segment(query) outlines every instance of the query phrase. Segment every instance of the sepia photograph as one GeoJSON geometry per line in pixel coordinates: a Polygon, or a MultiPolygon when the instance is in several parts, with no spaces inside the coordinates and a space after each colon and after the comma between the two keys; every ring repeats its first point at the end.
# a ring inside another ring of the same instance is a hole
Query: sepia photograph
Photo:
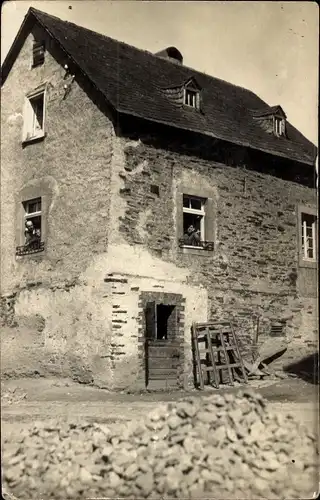
{"type": "Polygon", "coordinates": [[[319,9],[315,1],[7,0],[1,8],[1,149],[0,218],[1,443],[2,496],[6,500],[190,499],[195,500],[293,500],[318,498],[320,481],[319,432],[318,179],[319,9]]]}

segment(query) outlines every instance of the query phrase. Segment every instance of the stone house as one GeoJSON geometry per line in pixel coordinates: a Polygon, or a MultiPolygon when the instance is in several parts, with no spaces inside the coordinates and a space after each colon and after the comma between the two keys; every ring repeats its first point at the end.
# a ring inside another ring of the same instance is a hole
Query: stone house
{"type": "Polygon", "coordinates": [[[81,377],[102,387],[134,389],[192,385],[192,360],[190,330],[193,321],[206,321],[211,318],[233,318],[243,355],[251,355],[252,339],[259,317],[260,340],[270,337],[272,321],[284,321],[289,356],[316,350],[317,314],[317,215],[315,181],[316,147],[291,125],[280,105],[271,107],[252,92],[184,66],[182,55],[174,46],[154,55],[31,8],[4,62],[2,70],[1,217],[1,310],[3,327],[11,328],[12,335],[2,339],[4,355],[7,351],[16,365],[25,357],[35,356],[40,371],[81,377]],[[30,334],[27,339],[17,334],[25,324],[30,334]],[[187,234],[191,225],[197,232],[187,234]]]}

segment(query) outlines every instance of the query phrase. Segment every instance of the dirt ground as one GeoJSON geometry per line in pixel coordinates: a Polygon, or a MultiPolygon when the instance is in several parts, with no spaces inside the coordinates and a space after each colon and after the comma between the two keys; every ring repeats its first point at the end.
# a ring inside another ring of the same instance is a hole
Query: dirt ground
{"type": "MultiPolygon", "coordinates": [[[[79,384],[67,379],[54,379],[35,378],[31,379],[19,379],[3,381],[1,385],[1,394],[2,400],[1,417],[2,435],[12,434],[12,440],[18,430],[36,420],[42,421],[58,417],[92,421],[114,425],[121,421],[139,418],[155,407],[170,401],[175,401],[184,397],[188,394],[198,397],[202,396],[204,392],[194,390],[189,393],[182,392],[129,394],[124,392],[112,393],[105,390],[79,384]]],[[[257,390],[268,400],[270,405],[275,411],[290,412],[296,415],[299,420],[318,433],[319,427],[318,417],[319,411],[318,386],[299,379],[289,378],[282,380],[251,381],[247,386],[257,390]]],[[[234,387],[224,387],[218,390],[224,392],[231,392],[238,391],[242,386],[238,385],[234,387]]],[[[216,391],[215,389],[208,389],[205,393],[216,391]]]]}

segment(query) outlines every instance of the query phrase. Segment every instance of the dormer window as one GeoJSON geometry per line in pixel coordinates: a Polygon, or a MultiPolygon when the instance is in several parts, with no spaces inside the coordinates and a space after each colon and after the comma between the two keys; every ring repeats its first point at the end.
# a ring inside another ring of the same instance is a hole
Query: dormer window
{"type": "Polygon", "coordinates": [[[195,108],[199,107],[197,105],[199,92],[195,90],[187,88],[184,92],[184,104],[191,107],[195,108]]]}
{"type": "Polygon", "coordinates": [[[284,135],[285,131],[285,123],[283,118],[276,116],[274,118],[274,131],[275,135],[280,136],[284,135]]]}
{"type": "Polygon", "coordinates": [[[40,41],[34,41],[33,43],[32,56],[32,68],[42,65],[44,63],[45,55],[45,46],[44,42],[40,41]]]}
{"type": "Polygon", "coordinates": [[[200,91],[201,89],[197,82],[194,78],[192,78],[186,82],[184,86],[183,93],[183,104],[192,108],[196,109],[200,109],[200,91]]]}

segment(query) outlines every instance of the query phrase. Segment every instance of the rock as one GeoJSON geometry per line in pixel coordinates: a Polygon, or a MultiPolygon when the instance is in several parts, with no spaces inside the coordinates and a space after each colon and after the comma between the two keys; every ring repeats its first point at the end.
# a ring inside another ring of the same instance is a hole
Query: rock
{"type": "Polygon", "coordinates": [[[146,497],[147,496],[151,493],[153,489],[154,479],[153,475],[151,471],[150,471],[146,473],[138,476],[136,482],[136,484],[141,491],[142,495],[146,497]]]}
{"type": "Polygon", "coordinates": [[[305,477],[314,477],[317,457],[317,440],[310,430],[302,428],[295,419],[272,414],[259,394],[248,390],[234,394],[223,395],[216,394],[203,398],[194,398],[160,407],[138,422],[131,421],[129,425],[118,424],[116,430],[97,424],[53,420],[44,424],[37,422],[19,434],[15,443],[5,436],[3,441],[3,480],[5,489],[22,499],[54,498],[75,500],[88,495],[92,497],[157,498],[169,496],[173,498],[210,498],[213,491],[216,498],[230,498],[236,495],[252,500],[263,497],[275,500],[288,492],[295,498],[303,498],[305,477]],[[295,464],[290,461],[295,456],[295,464]]]}

